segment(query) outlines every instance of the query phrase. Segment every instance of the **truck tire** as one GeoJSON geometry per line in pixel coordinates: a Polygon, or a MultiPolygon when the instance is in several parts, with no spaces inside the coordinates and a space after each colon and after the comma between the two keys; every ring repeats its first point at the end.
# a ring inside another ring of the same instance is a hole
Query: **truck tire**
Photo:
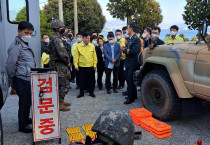
{"type": "Polygon", "coordinates": [[[144,78],[141,85],[141,93],[142,101],[143,103],[145,108],[152,112],[154,117],[159,119],[162,120],[170,120],[178,117],[181,113],[181,100],[178,96],[171,80],[167,72],[163,70],[156,70],[149,72],[144,78]]]}

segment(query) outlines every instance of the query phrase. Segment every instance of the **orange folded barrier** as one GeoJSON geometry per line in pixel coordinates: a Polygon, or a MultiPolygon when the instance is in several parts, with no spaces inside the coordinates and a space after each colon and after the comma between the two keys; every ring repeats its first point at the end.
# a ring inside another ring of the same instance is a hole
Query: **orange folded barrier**
{"type": "Polygon", "coordinates": [[[166,138],[167,137],[172,136],[172,133],[162,134],[164,135],[158,135],[156,134],[151,131],[150,132],[150,133],[160,139],[166,138]]]}
{"type": "Polygon", "coordinates": [[[172,129],[172,127],[168,125],[153,118],[152,117],[152,113],[144,108],[140,108],[136,109],[130,110],[130,115],[133,121],[136,125],[140,126],[149,132],[153,135],[160,139],[162,139],[168,137],[172,135],[171,131],[172,129]]]}
{"type": "Polygon", "coordinates": [[[152,129],[151,127],[150,130],[151,131],[155,133],[155,134],[160,135],[166,134],[171,132],[171,130],[168,130],[160,132],[157,131],[152,129]]]}
{"type": "Polygon", "coordinates": [[[139,125],[146,130],[149,131],[152,129],[148,126],[143,124],[139,125]]]}
{"type": "Polygon", "coordinates": [[[141,119],[145,118],[152,117],[152,113],[144,108],[138,108],[140,109],[136,109],[130,110],[130,114],[132,117],[140,119],[141,117],[141,119]]]}
{"type": "Polygon", "coordinates": [[[142,119],[141,122],[141,126],[155,136],[160,139],[171,136],[172,135],[171,130],[172,129],[171,126],[168,125],[155,119],[151,117],[151,118],[142,119]]]}
{"type": "Polygon", "coordinates": [[[153,118],[145,118],[147,119],[143,119],[142,118],[141,123],[143,123],[143,124],[148,126],[154,130],[156,130],[158,132],[162,132],[167,131],[172,129],[171,126],[168,125],[153,118]]]}
{"type": "Polygon", "coordinates": [[[133,121],[136,125],[140,125],[140,123],[141,125],[140,120],[144,118],[152,117],[152,113],[144,108],[137,108],[139,109],[134,109],[130,110],[130,116],[132,117],[133,121]]]}
{"type": "Polygon", "coordinates": [[[140,125],[140,120],[138,120],[132,117],[133,122],[137,125],[140,125]]]}

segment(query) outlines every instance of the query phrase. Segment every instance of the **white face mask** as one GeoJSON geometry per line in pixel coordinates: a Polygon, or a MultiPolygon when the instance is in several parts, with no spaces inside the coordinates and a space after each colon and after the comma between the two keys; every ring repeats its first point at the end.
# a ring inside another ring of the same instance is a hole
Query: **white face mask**
{"type": "Polygon", "coordinates": [[[116,36],[117,40],[120,40],[121,38],[121,36],[116,36]]]}
{"type": "Polygon", "coordinates": [[[109,40],[109,42],[111,45],[114,44],[115,41],[113,40],[109,40]]]}
{"type": "Polygon", "coordinates": [[[124,34],[125,39],[126,38],[129,38],[129,35],[128,34],[124,34]]]}
{"type": "Polygon", "coordinates": [[[95,47],[97,45],[97,41],[93,40],[92,43],[95,47]]]}
{"type": "Polygon", "coordinates": [[[30,41],[31,37],[32,36],[22,36],[21,38],[23,41],[28,43],[30,41]]]}
{"type": "Polygon", "coordinates": [[[50,39],[49,38],[45,39],[44,43],[45,42],[48,43],[50,42],[50,39]]]}
{"type": "Polygon", "coordinates": [[[147,35],[144,33],[142,35],[143,38],[146,38],[147,35]]]}
{"type": "Polygon", "coordinates": [[[139,37],[140,39],[140,35],[136,35],[139,37]]]}
{"type": "Polygon", "coordinates": [[[77,38],[77,42],[80,42],[78,43],[82,42],[82,38],[77,38]]]}
{"type": "Polygon", "coordinates": [[[150,35],[153,37],[160,37],[158,35],[154,34],[150,35]]]}
{"type": "Polygon", "coordinates": [[[170,34],[171,36],[175,36],[177,33],[173,31],[171,31],[170,34]]]}

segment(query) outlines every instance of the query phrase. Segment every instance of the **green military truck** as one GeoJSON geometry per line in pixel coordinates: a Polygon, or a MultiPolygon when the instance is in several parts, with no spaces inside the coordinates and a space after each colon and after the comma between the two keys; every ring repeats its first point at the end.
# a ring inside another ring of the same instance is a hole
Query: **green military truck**
{"type": "MultiPolygon", "coordinates": [[[[144,107],[151,111],[156,118],[163,120],[169,120],[175,118],[181,114],[183,105],[183,100],[188,100],[195,97],[200,98],[204,100],[210,101],[210,53],[209,40],[206,40],[204,44],[203,42],[197,44],[193,43],[178,43],[174,44],[166,45],[155,46],[157,39],[151,37],[151,45],[142,52],[140,56],[141,65],[140,70],[135,72],[134,77],[135,83],[141,87],[141,94],[142,100],[144,107]]],[[[207,23],[205,20],[204,22],[202,38],[206,37],[207,27],[207,23]]]]}

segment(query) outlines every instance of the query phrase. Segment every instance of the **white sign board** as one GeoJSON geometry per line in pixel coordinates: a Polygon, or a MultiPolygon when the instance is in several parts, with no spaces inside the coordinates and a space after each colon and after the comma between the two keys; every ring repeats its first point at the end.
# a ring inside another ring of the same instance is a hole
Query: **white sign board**
{"type": "Polygon", "coordinates": [[[56,138],[60,138],[60,128],[59,115],[58,84],[58,80],[56,71],[51,73],[32,73],[31,76],[32,97],[33,117],[33,129],[34,135],[33,133],[34,138],[34,142],[45,140],[53,139],[56,138]]]}

